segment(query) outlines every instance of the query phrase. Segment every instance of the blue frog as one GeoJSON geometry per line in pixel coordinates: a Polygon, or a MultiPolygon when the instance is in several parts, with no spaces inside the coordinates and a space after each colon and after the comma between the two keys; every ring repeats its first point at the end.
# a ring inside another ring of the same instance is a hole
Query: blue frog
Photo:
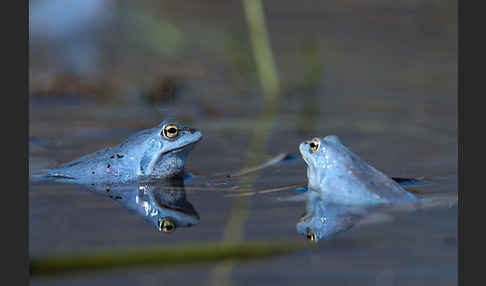
{"type": "Polygon", "coordinates": [[[423,182],[415,179],[397,178],[390,178],[361,159],[342,144],[337,136],[331,135],[322,138],[316,138],[300,143],[299,150],[307,166],[307,172],[308,182],[307,191],[303,193],[306,198],[306,212],[299,220],[296,226],[297,232],[305,236],[311,241],[316,242],[321,239],[325,238],[329,239],[340,233],[348,230],[364,217],[368,215],[373,208],[390,206],[395,203],[405,201],[414,204],[417,200],[416,196],[402,188],[402,185],[408,185],[423,182]]]}
{"type": "Polygon", "coordinates": [[[308,141],[302,142],[298,148],[307,166],[308,190],[319,192],[323,200],[329,203],[333,203],[349,205],[374,205],[391,203],[404,200],[413,200],[417,199],[415,195],[403,189],[397,182],[365,162],[341,143],[338,137],[334,135],[330,135],[323,138],[314,138],[308,141]]]}
{"type": "Polygon", "coordinates": [[[32,179],[53,181],[62,183],[87,184],[122,183],[141,177],[168,178],[182,174],[185,166],[187,155],[202,138],[201,132],[194,128],[183,126],[175,120],[165,120],[159,126],[137,132],[117,146],[100,150],[63,164],[55,168],[43,170],[40,174],[32,175],[32,179]]]}

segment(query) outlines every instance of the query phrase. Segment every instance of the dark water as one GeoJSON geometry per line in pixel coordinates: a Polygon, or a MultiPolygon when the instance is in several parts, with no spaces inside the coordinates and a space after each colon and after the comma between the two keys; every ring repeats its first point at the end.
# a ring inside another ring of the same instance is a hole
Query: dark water
{"type": "MultiPolygon", "coordinates": [[[[262,100],[242,9],[239,2],[183,5],[167,2],[143,6],[120,1],[109,10],[114,16],[69,36],[30,36],[30,170],[53,166],[101,148],[117,144],[136,131],[155,126],[168,116],[202,130],[204,138],[189,156],[186,168],[195,173],[211,174],[243,169],[245,162],[262,162],[282,152],[298,155],[298,160],[282,163],[258,172],[249,190],[256,190],[306,182],[305,164],[298,154],[298,143],[314,136],[338,135],[343,143],[364,160],[390,176],[405,177],[427,177],[439,184],[421,187],[424,191],[450,195],[457,194],[457,23],[455,2],[439,3],[428,1],[369,2],[349,1],[341,4],[307,1],[298,4],[291,1],[264,1],[267,23],[283,90],[269,127],[262,130],[262,152],[252,150],[251,137],[264,123],[259,117],[262,100]],[[87,52],[73,52],[72,46],[83,46],[77,42],[91,45],[96,57],[87,52]],[[130,21],[137,13],[153,22],[130,21]],[[88,57],[94,64],[76,56],[81,54],[88,57]],[[153,93],[169,96],[151,99],[153,93]]],[[[457,206],[420,209],[414,212],[395,214],[385,222],[356,226],[319,248],[232,266],[226,277],[216,270],[216,264],[166,269],[152,268],[50,279],[31,279],[31,285],[185,285],[294,285],[299,283],[342,285],[455,285],[457,281],[457,206]]],[[[167,234],[159,232],[140,216],[127,211],[108,197],[100,196],[71,185],[41,184],[29,188],[29,251],[31,256],[59,251],[111,246],[144,246],[156,244],[172,245],[198,241],[220,241],[228,230],[233,199],[222,192],[186,190],[186,197],[200,217],[199,224],[167,234]]],[[[306,239],[295,231],[297,220],[305,212],[305,202],[293,199],[296,194],[289,190],[247,197],[248,207],[236,238],[245,240],[306,239]]],[[[186,187],[205,185],[209,181],[201,175],[185,183],[186,187]]],[[[229,185],[241,184],[240,180],[232,180],[229,185]]]]}

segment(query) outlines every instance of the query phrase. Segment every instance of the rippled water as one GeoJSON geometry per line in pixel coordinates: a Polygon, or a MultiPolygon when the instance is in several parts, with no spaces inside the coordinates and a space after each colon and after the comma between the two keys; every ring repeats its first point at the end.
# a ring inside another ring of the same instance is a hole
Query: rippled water
{"type": "MultiPolygon", "coordinates": [[[[307,182],[305,164],[298,153],[298,143],[315,136],[338,135],[343,143],[364,160],[392,177],[425,177],[437,184],[415,187],[427,194],[457,195],[457,58],[454,5],[435,6],[423,3],[399,2],[392,8],[381,2],[360,6],[352,1],[348,4],[358,10],[341,6],[308,1],[297,7],[291,2],[265,1],[269,31],[284,89],[273,119],[258,118],[262,102],[254,69],[250,65],[247,72],[231,55],[252,53],[244,49],[246,28],[240,7],[235,4],[219,4],[209,8],[166,4],[166,21],[178,27],[185,46],[174,56],[127,46],[116,50],[116,42],[104,42],[101,54],[111,58],[111,63],[100,63],[103,84],[89,77],[67,88],[51,83],[55,68],[45,62],[43,47],[49,45],[39,40],[31,40],[31,94],[29,106],[29,162],[31,171],[54,166],[99,149],[117,144],[138,130],[153,127],[169,116],[202,130],[203,138],[189,156],[186,168],[196,176],[185,183],[187,200],[199,217],[198,224],[169,233],[158,232],[154,225],[135,213],[128,211],[115,199],[65,184],[31,184],[29,191],[29,251],[31,256],[57,251],[112,246],[172,245],[196,241],[219,241],[224,237],[247,240],[306,239],[296,231],[296,223],[305,210],[305,202],[295,198],[296,193],[289,190],[245,197],[247,208],[238,234],[227,235],[235,200],[225,192],[193,190],[195,186],[221,187],[250,184],[248,190],[259,190],[307,182]],[[253,182],[248,175],[219,183],[209,179],[208,175],[242,170],[248,162],[261,163],[281,153],[296,155],[296,160],[283,162],[257,172],[253,182]],[[177,77],[174,98],[156,103],[143,99],[159,78],[177,77]],[[262,130],[262,151],[252,150],[251,137],[260,126],[266,126],[264,120],[270,120],[270,127],[262,130]],[[185,22],[179,19],[189,11],[199,16],[185,22]],[[315,52],[303,53],[308,42],[317,47],[315,52]],[[316,67],[306,62],[305,55],[322,64],[316,67]],[[90,83],[103,92],[91,95],[90,83]],[[228,45],[227,37],[243,43],[228,45]],[[318,75],[309,85],[306,80],[318,75]],[[214,23],[228,24],[224,29],[214,23]]],[[[457,206],[424,208],[413,212],[394,213],[382,220],[356,226],[314,249],[232,266],[227,281],[235,285],[294,285],[298,283],[381,285],[455,285],[457,280],[457,206]]],[[[214,263],[200,266],[165,269],[150,268],[52,279],[32,279],[31,285],[104,285],[108,284],[129,285],[194,284],[219,285],[214,263]]]]}

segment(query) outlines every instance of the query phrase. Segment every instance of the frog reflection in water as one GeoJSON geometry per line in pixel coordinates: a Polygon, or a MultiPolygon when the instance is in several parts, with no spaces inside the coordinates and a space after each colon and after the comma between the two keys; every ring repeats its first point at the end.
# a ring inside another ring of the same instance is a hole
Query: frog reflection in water
{"type": "Polygon", "coordinates": [[[358,207],[329,203],[329,204],[324,201],[319,193],[311,191],[306,194],[306,212],[299,220],[297,224],[297,232],[305,236],[310,240],[316,242],[320,239],[325,238],[331,238],[337,234],[350,229],[361,218],[360,214],[362,210],[358,207]]]}
{"type": "Polygon", "coordinates": [[[174,176],[182,173],[187,155],[202,138],[201,132],[194,128],[183,126],[176,121],[166,120],[156,127],[135,133],[122,143],[114,147],[103,149],[91,154],[86,155],[67,163],[61,165],[56,168],[44,170],[42,174],[33,175],[33,179],[38,179],[64,183],[86,184],[105,183],[122,183],[140,177],[152,177],[161,178],[174,176]]]}
{"type": "Polygon", "coordinates": [[[407,192],[398,183],[365,162],[343,145],[335,134],[322,138],[315,138],[300,144],[299,150],[307,166],[308,185],[306,213],[299,221],[297,225],[297,231],[311,240],[316,241],[324,237],[330,237],[353,226],[363,213],[365,208],[380,206],[384,206],[403,201],[414,202],[417,198],[414,194],[407,192]]]}
{"type": "Polygon", "coordinates": [[[104,196],[108,196],[124,208],[141,216],[146,220],[154,224],[155,228],[160,231],[168,233],[175,231],[177,228],[188,227],[198,224],[199,220],[199,216],[190,202],[187,201],[184,186],[184,178],[180,177],[175,177],[164,180],[136,181],[123,184],[99,184],[94,187],[83,186],[90,191],[104,196]]]}

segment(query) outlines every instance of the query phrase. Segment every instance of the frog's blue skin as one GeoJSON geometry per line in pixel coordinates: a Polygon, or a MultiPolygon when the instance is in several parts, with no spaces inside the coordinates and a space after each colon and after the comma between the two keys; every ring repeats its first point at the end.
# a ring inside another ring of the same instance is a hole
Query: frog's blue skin
{"type": "Polygon", "coordinates": [[[328,203],[332,203],[350,205],[374,205],[391,203],[404,200],[415,200],[416,197],[402,188],[399,184],[362,160],[341,143],[337,136],[330,135],[323,138],[314,138],[318,143],[319,146],[317,151],[311,153],[310,146],[311,140],[303,142],[299,145],[299,150],[304,160],[307,164],[308,190],[319,192],[322,199],[328,203]]]}
{"type": "Polygon", "coordinates": [[[199,216],[190,202],[187,201],[184,186],[184,179],[181,177],[173,177],[173,178],[161,180],[141,180],[127,182],[123,184],[107,184],[81,185],[82,188],[101,195],[109,197],[124,208],[143,217],[147,221],[153,224],[157,230],[162,231],[160,227],[160,220],[167,219],[174,223],[175,229],[183,227],[189,227],[199,223],[199,216]]]}
{"type": "Polygon", "coordinates": [[[183,126],[178,122],[173,120],[165,120],[159,126],[135,133],[122,143],[114,147],[103,149],[91,154],[86,155],[52,169],[43,170],[42,174],[33,175],[32,178],[63,183],[87,184],[98,183],[121,183],[141,177],[150,177],[161,178],[179,175],[183,172],[187,155],[202,138],[201,132],[194,128],[183,126]],[[180,130],[178,136],[172,139],[165,138],[162,134],[163,127],[167,124],[176,124],[180,130]]]}

